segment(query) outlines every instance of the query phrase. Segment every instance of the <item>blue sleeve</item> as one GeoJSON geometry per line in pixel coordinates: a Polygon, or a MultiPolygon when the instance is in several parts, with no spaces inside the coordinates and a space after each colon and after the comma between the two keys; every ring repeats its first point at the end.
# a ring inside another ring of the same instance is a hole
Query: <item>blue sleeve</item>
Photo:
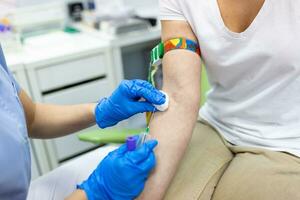
{"type": "Polygon", "coordinates": [[[21,88],[17,81],[15,79],[13,75],[9,69],[7,69],[8,74],[11,79],[11,80],[14,84],[16,88],[18,95],[21,90],[21,88]]]}
{"type": "Polygon", "coordinates": [[[2,66],[4,69],[8,74],[12,83],[14,84],[18,93],[20,92],[21,88],[19,84],[17,82],[13,76],[11,72],[8,68],[6,62],[2,49],[1,45],[0,47],[0,67],[2,66]]]}

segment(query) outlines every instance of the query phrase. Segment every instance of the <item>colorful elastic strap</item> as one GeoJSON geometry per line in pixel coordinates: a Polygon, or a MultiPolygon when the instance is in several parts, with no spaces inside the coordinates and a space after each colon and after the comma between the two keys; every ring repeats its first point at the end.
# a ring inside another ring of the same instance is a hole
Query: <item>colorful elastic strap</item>
{"type": "Polygon", "coordinates": [[[164,42],[160,42],[157,46],[152,49],[151,53],[151,57],[149,70],[148,77],[148,81],[155,86],[154,77],[155,73],[157,72],[158,68],[161,64],[163,56],[168,52],[172,50],[181,49],[189,50],[193,52],[194,52],[200,56],[201,55],[200,50],[200,48],[197,42],[188,39],[182,38],[175,38],[164,42]]]}
{"type": "Polygon", "coordinates": [[[199,45],[195,42],[191,40],[183,38],[177,38],[169,40],[164,43],[164,52],[165,54],[169,51],[176,49],[182,49],[189,50],[196,53],[200,56],[200,50],[199,45]]]}
{"type": "MultiPolygon", "coordinates": [[[[163,56],[168,52],[172,50],[181,49],[188,50],[194,52],[200,56],[201,55],[200,48],[197,42],[184,38],[175,38],[164,42],[160,42],[157,46],[152,49],[151,54],[150,67],[149,65],[148,81],[155,87],[156,87],[154,79],[154,77],[159,68],[160,64],[161,66],[163,56]]],[[[151,113],[147,113],[146,116],[147,123],[148,125],[151,117],[151,113]]]]}
{"type": "Polygon", "coordinates": [[[151,54],[151,65],[155,64],[156,61],[161,60],[166,53],[172,50],[178,49],[182,49],[189,50],[196,53],[200,56],[200,49],[198,44],[194,41],[188,39],[182,38],[175,38],[164,42],[159,43],[157,46],[152,49],[151,54]]]}

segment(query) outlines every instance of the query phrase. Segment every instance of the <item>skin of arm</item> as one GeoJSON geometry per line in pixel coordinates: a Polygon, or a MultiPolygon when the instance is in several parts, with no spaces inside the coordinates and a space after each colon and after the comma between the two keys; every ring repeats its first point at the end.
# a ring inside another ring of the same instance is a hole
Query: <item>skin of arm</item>
{"type": "Polygon", "coordinates": [[[78,190],[74,191],[71,195],[64,199],[67,200],[87,200],[87,197],[84,191],[82,190],[78,190]]]}
{"type": "MultiPolygon", "coordinates": [[[[150,125],[150,133],[152,137],[158,140],[159,144],[155,152],[157,160],[157,164],[153,173],[149,178],[142,193],[138,199],[143,199],[156,200],[163,199],[165,193],[176,171],[178,165],[184,154],[186,148],[190,140],[197,117],[200,104],[200,90],[201,62],[200,57],[195,53],[185,50],[174,50],[169,52],[164,56],[163,63],[163,90],[169,95],[170,99],[169,107],[167,111],[162,113],[156,113],[150,125]]],[[[162,21],[162,40],[164,41],[173,38],[182,37],[197,41],[195,36],[188,23],[184,21],[162,21]]]]}
{"type": "Polygon", "coordinates": [[[32,138],[48,139],[62,136],[78,131],[91,126],[95,124],[94,111],[96,104],[86,104],[65,106],[53,105],[42,104],[34,103],[24,90],[21,90],[19,94],[20,99],[22,103],[25,113],[28,131],[29,136],[32,138]]]}

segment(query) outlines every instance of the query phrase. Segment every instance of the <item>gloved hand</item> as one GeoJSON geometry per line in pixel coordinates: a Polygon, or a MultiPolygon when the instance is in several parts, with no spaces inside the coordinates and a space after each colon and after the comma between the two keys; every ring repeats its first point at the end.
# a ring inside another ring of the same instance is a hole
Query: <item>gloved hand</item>
{"type": "Polygon", "coordinates": [[[95,118],[97,123],[100,128],[104,128],[115,125],[119,122],[132,116],[138,113],[147,112],[158,111],[152,104],[160,105],[166,102],[165,95],[158,90],[153,87],[149,82],[141,80],[124,80],[109,98],[105,98],[100,101],[97,105],[95,109],[95,118]],[[139,101],[142,97],[146,101],[139,101]]]}
{"type": "Polygon", "coordinates": [[[134,151],[128,151],[126,145],[123,145],[119,148],[114,151],[110,152],[98,166],[94,172],[90,175],[88,179],[78,186],[77,185],[78,189],[84,190],[89,200],[128,200],[135,199],[143,190],[146,181],[151,171],[155,165],[155,156],[153,150],[157,144],[157,140],[150,140],[134,151]]]}

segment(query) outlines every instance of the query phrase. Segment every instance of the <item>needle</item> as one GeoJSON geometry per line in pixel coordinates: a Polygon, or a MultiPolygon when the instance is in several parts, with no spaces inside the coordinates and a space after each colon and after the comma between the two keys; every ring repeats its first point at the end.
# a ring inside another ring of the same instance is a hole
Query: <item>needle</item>
{"type": "Polygon", "coordinates": [[[149,126],[154,117],[155,111],[155,109],[154,109],[151,114],[151,115],[148,125],[146,129],[146,133],[148,134],[150,130],[150,127],[149,126]]]}
{"type": "Polygon", "coordinates": [[[150,129],[149,125],[152,120],[153,120],[155,112],[155,109],[154,109],[151,114],[151,116],[147,127],[145,132],[143,134],[141,140],[141,144],[143,144],[145,142],[146,138],[149,133],[150,129]]]}

